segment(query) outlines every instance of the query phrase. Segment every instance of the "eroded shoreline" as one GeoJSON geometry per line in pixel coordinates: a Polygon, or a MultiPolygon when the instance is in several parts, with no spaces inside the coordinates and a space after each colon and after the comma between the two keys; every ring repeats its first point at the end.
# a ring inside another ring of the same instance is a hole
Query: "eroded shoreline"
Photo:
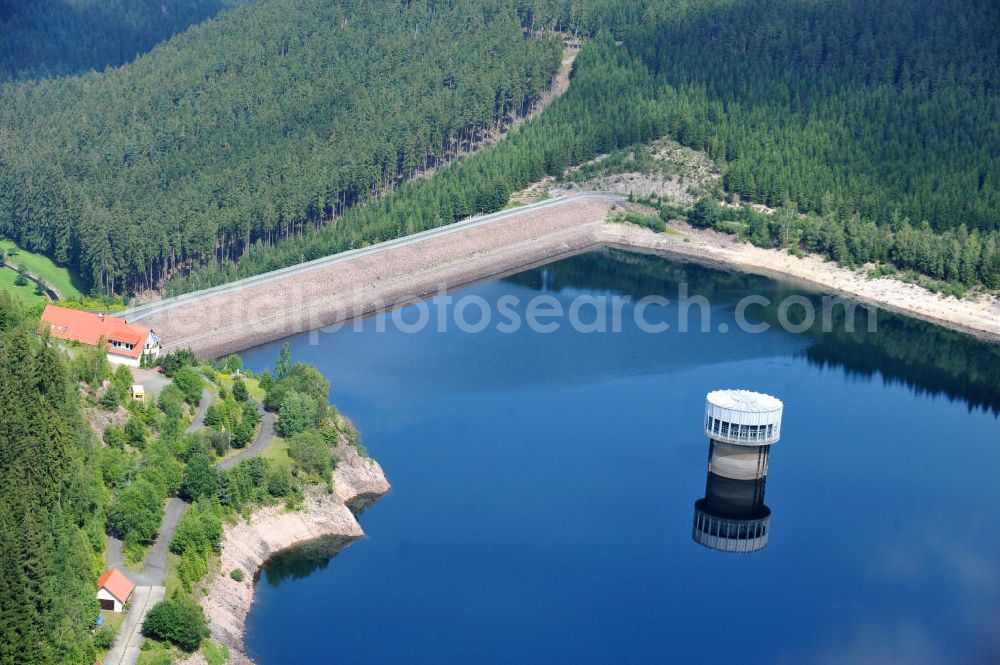
{"type": "MultiPolygon", "coordinates": [[[[340,461],[334,471],[334,493],[328,494],[325,487],[313,486],[308,489],[301,509],[293,511],[282,505],[257,508],[249,519],[225,526],[221,547],[219,572],[210,580],[206,591],[199,599],[208,619],[212,640],[229,648],[231,658],[226,662],[235,665],[255,665],[245,648],[246,620],[253,604],[256,579],[262,566],[272,557],[291,548],[328,539],[339,548],[365,535],[351,508],[357,501],[382,496],[389,490],[390,486],[380,465],[374,460],[362,456],[344,440],[334,450],[340,461]],[[243,581],[233,580],[228,573],[237,568],[245,572],[243,581]]],[[[186,660],[186,665],[203,665],[205,661],[199,652],[186,660]]]]}
{"type": "Polygon", "coordinates": [[[695,229],[680,224],[676,235],[657,233],[648,229],[628,224],[605,224],[601,231],[601,244],[631,251],[644,252],[696,262],[701,264],[802,283],[810,287],[854,299],[899,314],[919,319],[973,336],[984,341],[1000,343],[1000,298],[984,296],[974,300],[960,300],[951,296],[943,297],[916,285],[889,278],[870,279],[861,272],[841,267],[816,255],[797,257],[780,250],[764,249],[736,241],[730,236],[713,231],[695,229]]]}

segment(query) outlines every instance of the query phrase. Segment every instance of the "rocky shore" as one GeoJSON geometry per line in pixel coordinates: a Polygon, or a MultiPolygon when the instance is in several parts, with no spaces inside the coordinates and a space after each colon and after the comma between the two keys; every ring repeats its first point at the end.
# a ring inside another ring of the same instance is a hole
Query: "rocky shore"
{"type": "Polygon", "coordinates": [[[603,225],[597,239],[600,244],[633,251],[647,252],[735,270],[795,281],[874,305],[882,309],[917,318],[993,342],[1000,342],[1000,299],[991,295],[962,299],[936,294],[922,287],[887,277],[871,279],[863,271],[842,267],[817,255],[795,256],[781,250],[761,248],[739,242],[732,236],[711,230],[695,229],[684,223],[674,222],[670,233],[658,233],[649,229],[629,224],[609,223],[603,225]]]}
{"type": "MultiPolygon", "coordinates": [[[[374,460],[362,456],[343,440],[335,449],[339,462],[334,472],[334,492],[329,494],[323,485],[308,488],[301,510],[289,510],[283,504],[258,509],[247,519],[225,527],[222,541],[220,570],[211,580],[205,593],[200,599],[208,620],[212,640],[230,648],[230,665],[253,665],[244,648],[245,622],[253,602],[256,575],[266,561],[279,552],[306,543],[329,539],[340,547],[344,542],[362,538],[364,532],[348,505],[385,494],[390,486],[380,465],[374,460]],[[228,573],[234,569],[240,569],[245,573],[243,581],[233,580],[228,573]]],[[[206,663],[199,653],[184,661],[189,665],[200,665],[206,663]]]]}

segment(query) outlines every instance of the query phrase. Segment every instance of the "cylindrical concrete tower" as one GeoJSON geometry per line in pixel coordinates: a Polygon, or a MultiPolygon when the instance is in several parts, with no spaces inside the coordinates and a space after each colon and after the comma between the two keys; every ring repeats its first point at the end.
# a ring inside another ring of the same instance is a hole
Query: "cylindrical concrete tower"
{"type": "Polygon", "coordinates": [[[770,446],[779,440],[783,405],[781,401],[769,395],[742,390],[726,390],[709,393],[707,397],[704,431],[710,438],[706,498],[696,501],[693,540],[711,549],[729,552],[754,552],[763,549],[767,544],[771,511],[763,504],[770,446]]]}
{"type": "Polygon", "coordinates": [[[742,390],[713,391],[707,395],[704,431],[710,438],[709,471],[723,477],[739,480],[752,480],[766,477],[769,447],[780,439],[780,431],[783,406],[781,401],[769,395],[742,390]]]}

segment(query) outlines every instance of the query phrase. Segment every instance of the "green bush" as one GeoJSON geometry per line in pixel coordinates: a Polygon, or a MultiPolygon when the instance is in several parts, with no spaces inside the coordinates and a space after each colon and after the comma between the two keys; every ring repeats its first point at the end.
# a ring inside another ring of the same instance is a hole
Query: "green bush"
{"type": "Polygon", "coordinates": [[[245,572],[241,569],[237,568],[230,571],[230,577],[234,580],[238,582],[242,582],[245,578],[245,572]]]}
{"type": "Polygon", "coordinates": [[[194,501],[203,498],[215,498],[219,487],[219,473],[215,468],[207,454],[199,450],[191,455],[184,470],[182,486],[182,492],[185,498],[194,501]]]}
{"type": "Polygon", "coordinates": [[[192,405],[198,405],[200,401],[203,388],[203,379],[196,371],[189,367],[182,367],[176,371],[173,377],[173,385],[177,387],[183,396],[185,402],[192,405]]]}
{"type": "Polygon", "coordinates": [[[124,429],[124,434],[127,442],[131,445],[138,448],[143,448],[146,442],[146,430],[145,425],[142,419],[133,414],[129,418],[126,423],[124,429]]]}
{"type": "Polygon", "coordinates": [[[171,352],[159,358],[157,365],[162,367],[166,376],[171,377],[179,370],[184,367],[189,367],[197,364],[197,359],[194,354],[190,349],[179,349],[179,350],[171,352]]]}
{"type": "Polygon", "coordinates": [[[104,650],[110,649],[113,645],[118,632],[118,628],[113,626],[108,625],[103,627],[94,634],[94,646],[99,649],[104,650]]]}
{"type": "Polygon", "coordinates": [[[213,403],[207,407],[204,417],[204,424],[208,427],[215,427],[223,424],[223,414],[219,404],[213,403]]]}
{"type": "Polygon", "coordinates": [[[203,638],[208,636],[207,623],[201,607],[191,600],[183,597],[175,597],[160,602],[149,611],[142,625],[142,631],[145,636],[171,642],[187,652],[193,652],[199,648],[203,638]]]}
{"type": "Polygon", "coordinates": [[[126,435],[122,427],[110,423],[104,430],[103,439],[107,446],[119,449],[123,449],[126,442],[126,435]]]}
{"type": "Polygon", "coordinates": [[[134,382],[134,377],[129,367],[125,365],[119,365],[114,371],[111,378],[113,386],[118,395],[119,399],[124,402],[129,396],[131,386],[134,382]]]}
{"type": "Polygon", "coordinates": [[[140,478],[147,480],[154,486],[162,499],[179,491],[183,481],[183,464],[175,457],[175,450],[180,442],[161,439],[149,441],[143,455],[143,464],[138,474],[140,478]]]}
{"type": "Polygon", "coordinates": [[[115,389],[114,386],[110,386],[101,397],[99,401],[100,407],[106,411],[115,411],[121,402],[115,389]]]}
{"type": "Polygon", "coordinates": [[[181,555],[177,570],[179,579],[184,590],[190,592],[195,584],[206,574],[208,567],[208,556],[201,552],[191,550],[181,555]]]}
{"type": "Polygon", "coordinates": [[[140,478],[130,484],[120,492],[108,511],[108,521],[113,533],[124,540],[135,543],[150,543],[155,537],[163,514],[163,501],[153,484],[144,478],[140,478]]]}
{"type": "Polygon", "coordinates": [[[105,349],[101,348],[82,347],[77,349],[75,354],[71,357],[70,364],[71,374],[79,381],[86,383],[92,388],[96,388],[110,373],[110,364],[107,359],[107,353],[105,349]]]}
{"type": "Polygon", "coordinates": [[[241,419],[239,423],[234,427],[232,435],[232,445],[237,448],[244,448],[250,442],[253,437],[255,429],[255,425],[246,419],[241,419]]]}
{"type": "Polygon", "coordinates": [[[125,485],[127,480],[134,474],[136,465],[133,455],[126,454],[120,447],[107,446],[100,449],[99,454],[100,467],[105,486],[113,490],[125,485]]]}
{"type": "Polygon", "coordinates": [[[184,515],[170,544],[171,551],[182,556],[178,566],[178,575],[184,589],[190,591],[194,584],[204,576],[207,571],[209,558],[212,552],[218,552],[222,534],[221,521],[215,504],[208,501],[198,501],[184,515]]]}
{"type": "Polygon", "coordinates": [[[229,451],[231,444],[230,432],[220,431],[212,429],[207,429],[202,432],[203,438],[208,447],[212,449],[217,456],[221,457],[229,451]]]}
{"type": "Polygon", "coordinates": [[[235,399],[240,402],[247,402],[249,398],[249,393],[245,381],[240,377],[236,377],[233,382],[232,389],[232,394],[235,399]]]}
{"type": "Polygon", "coordinates": [[[210,552],[219,550],[222,533],[221,519],[212,503],[205,501],[198,501],[183,516],[171,541],[170,550],[178,555],[190,551],[210,552]]]}
{"type": "Polygon", "coordinates": [[[321,434],[314,430],[307,430],[297,434],[289,439],[289,448],[288,453],[290,457],[299,467],[305,471],[317,474],[324,479],[328,478],[334,466],[334,457],[330,446],[321,434]]]}
{"type": "Polygon", "coordinates": [[[164,387],[161,391],[158,397],[157,406],[163,413],[169,417],[176,415],[179,417],[183,415],[184,395],[175,385],[171,384],[164,387]]]}
{"type": "Polygon", "coordinates": [[[291,495],[295,488],[295,480],[291,472],[290,466],[286,463],[275,463],[269,466],[266,483],[267,489],[270,494],[275,497],[285,497],[291,495]]]}
{"type": "Polygon", "coordinates": [[[243,369],[243,362],[239,355],[232,354],[227,356],[221,367],[223,371],[230,374],[243,369]]]}
{"type": "Polygon", "coordinates": [[[276,427],[279,434],[286,437],[290,437],[302,432],[311,425],[314,419],[315,405],[312,399],[307,395],[292,390],[285,393],[278,410],[278,421],[276,427]]]}
{"type": "Polygon", "coordinates": [[[635,212],[630,211],[617,216],[614,221],[626,223],[630,223],[648,228],[658,232],[663,232],[666,228],[666,224],[659,216],[645,215],[635,212]]]}
{"type": "Polygon", "coordinates": [[[267,460],[257,457],[244,460],[224,474],[219,493],[221,503],[240,511],[249,503],[263,502],[267,497],[268,491],[267,480],[270,466],[267,460]]]}

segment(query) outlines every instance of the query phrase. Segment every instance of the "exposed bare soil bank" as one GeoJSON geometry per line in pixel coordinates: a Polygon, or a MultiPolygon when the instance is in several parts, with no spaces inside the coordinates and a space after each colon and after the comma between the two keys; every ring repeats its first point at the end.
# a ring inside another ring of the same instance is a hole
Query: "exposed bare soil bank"
{"type": "Polygon", "coordinates": [[[705,153],[685,147],[670,138],[661,138],[648,145],[632,149],[622,161],[609,159],[611,155],[602,155],[582,165],[568,169],[566,181],[574,182],[583,190],[614,192],[626,196],[633,196],[641,199],[652,198],[676,204],[689,205],[720,187],[722,175],[720,169],[705,153]]]}
{"type": "Polygon", "coordinates": [[[888,278],[870,279],[862,272],[844,268],[814,255],[799,258],[784,251],[763,249],[735,241],[732,236],[708,230],[698,230],[681,223],[671,223],[677,235],[659,233],[633,225],[609,223],[603,226],[600,236],[602,243],[622,248],[682,257],[735,269],[740,271],[795,279],[893,311],[925,320],[988,340],[1000,341],[1000,299],[990,296],[962,300],[935,294],[919,286],[888,278]]]}
{"type": "MultiPolygon", "coordinates": [[[[208,617],[211,639],[230,648],[229,665],[253,665],[244,648],[245,622],[252,606],[254,591],[254,579],[261,566],[276,553],[301,544],[322,539],[357,539],[365,535],[347,504],[360,499],[380,496],[388,491],[389,485],[378,462],[360,456],[354,448],[341,441],[336,450],[340,460],[334,474],[334,493],[329,495],[323,487],[313,487],[307,492],[302,510],[291,511],[282,506],[267,507],[255,511],[249,520],[225,527],[222,543],[220,572],[210,581],[207,591],[200,601],[208,617]],[[246,573],[242,582],[236,582],[228,573],[237,567],[246,573]]],[[[186,665],[200,665],[205,662],[199,653],[186,660],[186,665]]]]}

